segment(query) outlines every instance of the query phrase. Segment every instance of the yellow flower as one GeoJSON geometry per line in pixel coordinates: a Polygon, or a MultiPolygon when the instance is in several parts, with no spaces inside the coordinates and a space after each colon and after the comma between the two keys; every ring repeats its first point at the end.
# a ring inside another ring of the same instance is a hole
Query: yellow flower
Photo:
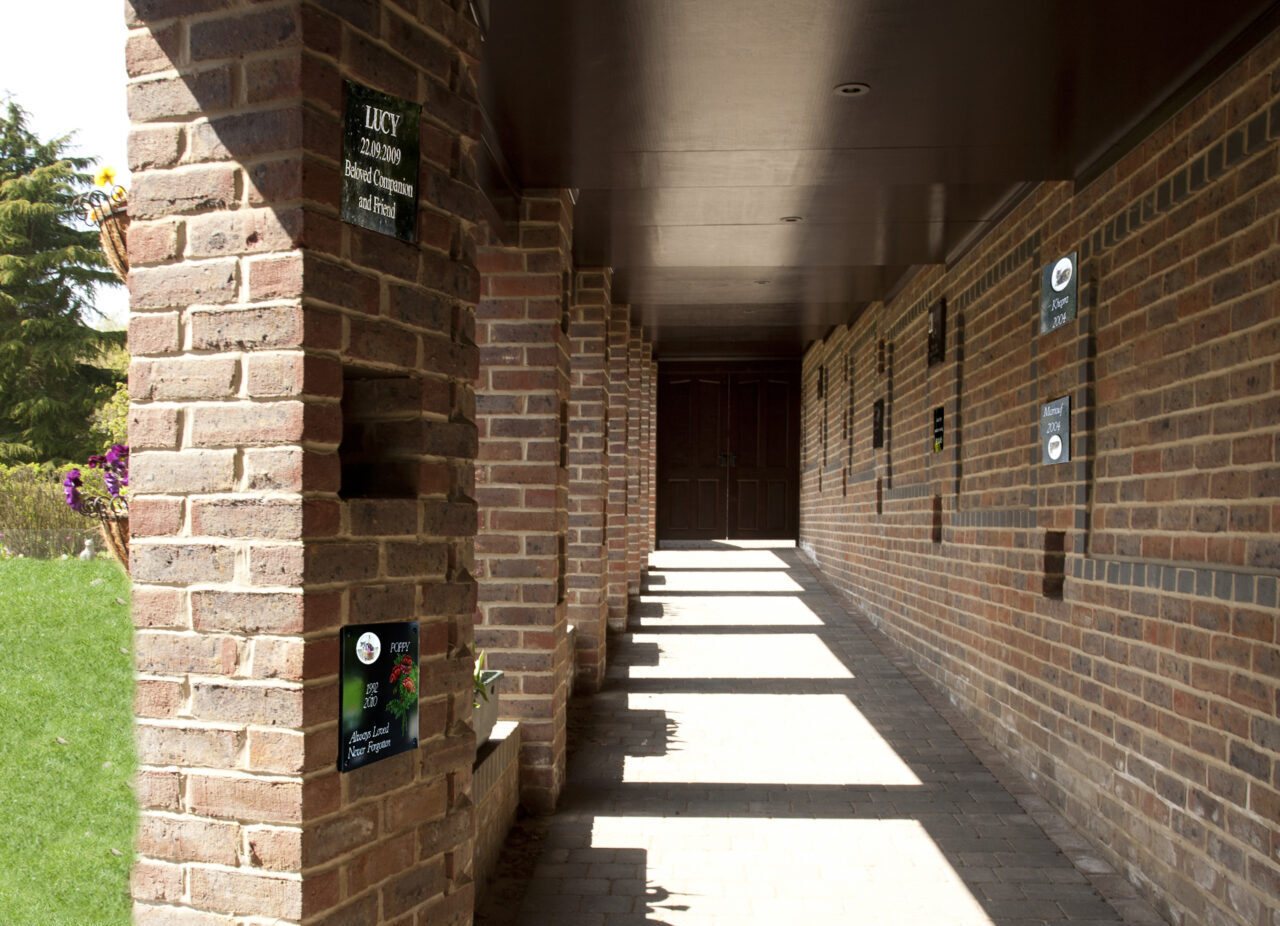
{"type": "Polygon", "coordinates": [[[117,186],[111,195],[111,199],[115,202],[120,202],[124,201],[127,194],[125,188],[117,186]]]}
{"type": "Polygon", "coordinates": [[[116,174],[114,168],[107,166],[100,168],[95,177],[95,184],[99,187],[104,187],[114,183],[116,174]]]}

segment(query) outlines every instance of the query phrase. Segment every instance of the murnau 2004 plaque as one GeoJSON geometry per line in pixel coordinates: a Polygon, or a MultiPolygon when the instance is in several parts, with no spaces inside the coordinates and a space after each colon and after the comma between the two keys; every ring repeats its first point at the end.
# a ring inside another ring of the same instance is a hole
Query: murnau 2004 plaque
{"type": "Polygon", "coordinates": [[[349,625],[341,629],[340,688],[339,770],[345,772],[417,747],[419,727],[419,622],[349,625]]]}
{"type": "Polygon", "coordinates": [[[344,221],[410,242],[415,240],[418,199],[420,105],[346,80],[341,201],[341,217],[344,221]]]}
{"type": "Polygon", "coordinates": [[[1039,426],[1040,439],[1042,448],[1042,464],[1049,465],[1070,461],[1070,397],[1063,397],[1042,405],[1039,426]]]}

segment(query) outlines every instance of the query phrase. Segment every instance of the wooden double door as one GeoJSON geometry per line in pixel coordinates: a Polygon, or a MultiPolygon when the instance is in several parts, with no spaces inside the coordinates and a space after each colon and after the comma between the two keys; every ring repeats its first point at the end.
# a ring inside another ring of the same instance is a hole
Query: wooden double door
{"type": "Polygon", "coordinates": [[[794,539],[798,536],[800,435],[799,362],[761,364],[717,364],[665,363],[659,364],[657,466],[657,536],[659,540],[746,539],[794,539]]]}

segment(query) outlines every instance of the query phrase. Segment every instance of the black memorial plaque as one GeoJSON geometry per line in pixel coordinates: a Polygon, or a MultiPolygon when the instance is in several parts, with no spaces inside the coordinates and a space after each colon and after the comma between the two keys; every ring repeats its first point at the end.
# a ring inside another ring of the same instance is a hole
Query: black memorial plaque
{"type": "Polygon", "coordinates": [[[1077,317],[1077,279],[1078,275],[1077,252],[1072,253],[1044,266],[1042,271],[1040,307],[1041,311],[1040,330],[1043,335],[1069,323],[1077,317]]]}
{"type": "Polygon", "coordinates": [[[929,321],[927,351],[927,365],[931,366],[944,361],[946,345],[946,304],[945,299],[941,299],[929,310],[929,321]]]}
{"type": "Polygon", "coordinates": [[[1042,464],[1049,465],[1070,461],[1070,397],[1063,397],[1042,405],[1039,426],[1039,433],[1042,450],[1042,464]]]}
{"type": "Polygon", "coordinates": [[[339,768],[343,773],[418,747],[419,724],[419,622],[399,622],[348,626],[341,629],[339,768]]]}
{"type": "Polygon", "coordinates": [[[341,217],[343,221],[411,242],[415,240],[418,200],[419,142],[420,105],[347,81],[345,85],[343,160],[341,195],[341,217]]]}
{"type": "Polygon", "coordinates": [[[873,430],[872,441],[873,448],[882,448],[884,443],[885,403],[883,399],[877,399],[873,404],[873,415],[872,426],[873,430]]]}
{"type": "Polygon", "coordinates": [[[933,411],[933,452],[937,453],[943,451],[944,429],[944,407],[936,407],[933,411]]]}

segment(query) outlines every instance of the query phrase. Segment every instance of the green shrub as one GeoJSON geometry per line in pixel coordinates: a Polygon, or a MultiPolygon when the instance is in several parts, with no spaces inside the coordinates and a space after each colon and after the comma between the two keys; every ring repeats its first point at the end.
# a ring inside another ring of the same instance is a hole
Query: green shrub
{"type": "MultiPolygon", "coordinates": [[[[66,505],[61,480],[67,467],[58,468],[50,464],[25,464],[13,466],[0,466],[0,556],[21,556],[37,558],[52,558],[65,554],[74,555],[80,551],[86,538],[97,536],[98,530],[95,522],[73,511],[66,505]]],[[[88,475],[101,477],[94,469],[88,475]]]]}

